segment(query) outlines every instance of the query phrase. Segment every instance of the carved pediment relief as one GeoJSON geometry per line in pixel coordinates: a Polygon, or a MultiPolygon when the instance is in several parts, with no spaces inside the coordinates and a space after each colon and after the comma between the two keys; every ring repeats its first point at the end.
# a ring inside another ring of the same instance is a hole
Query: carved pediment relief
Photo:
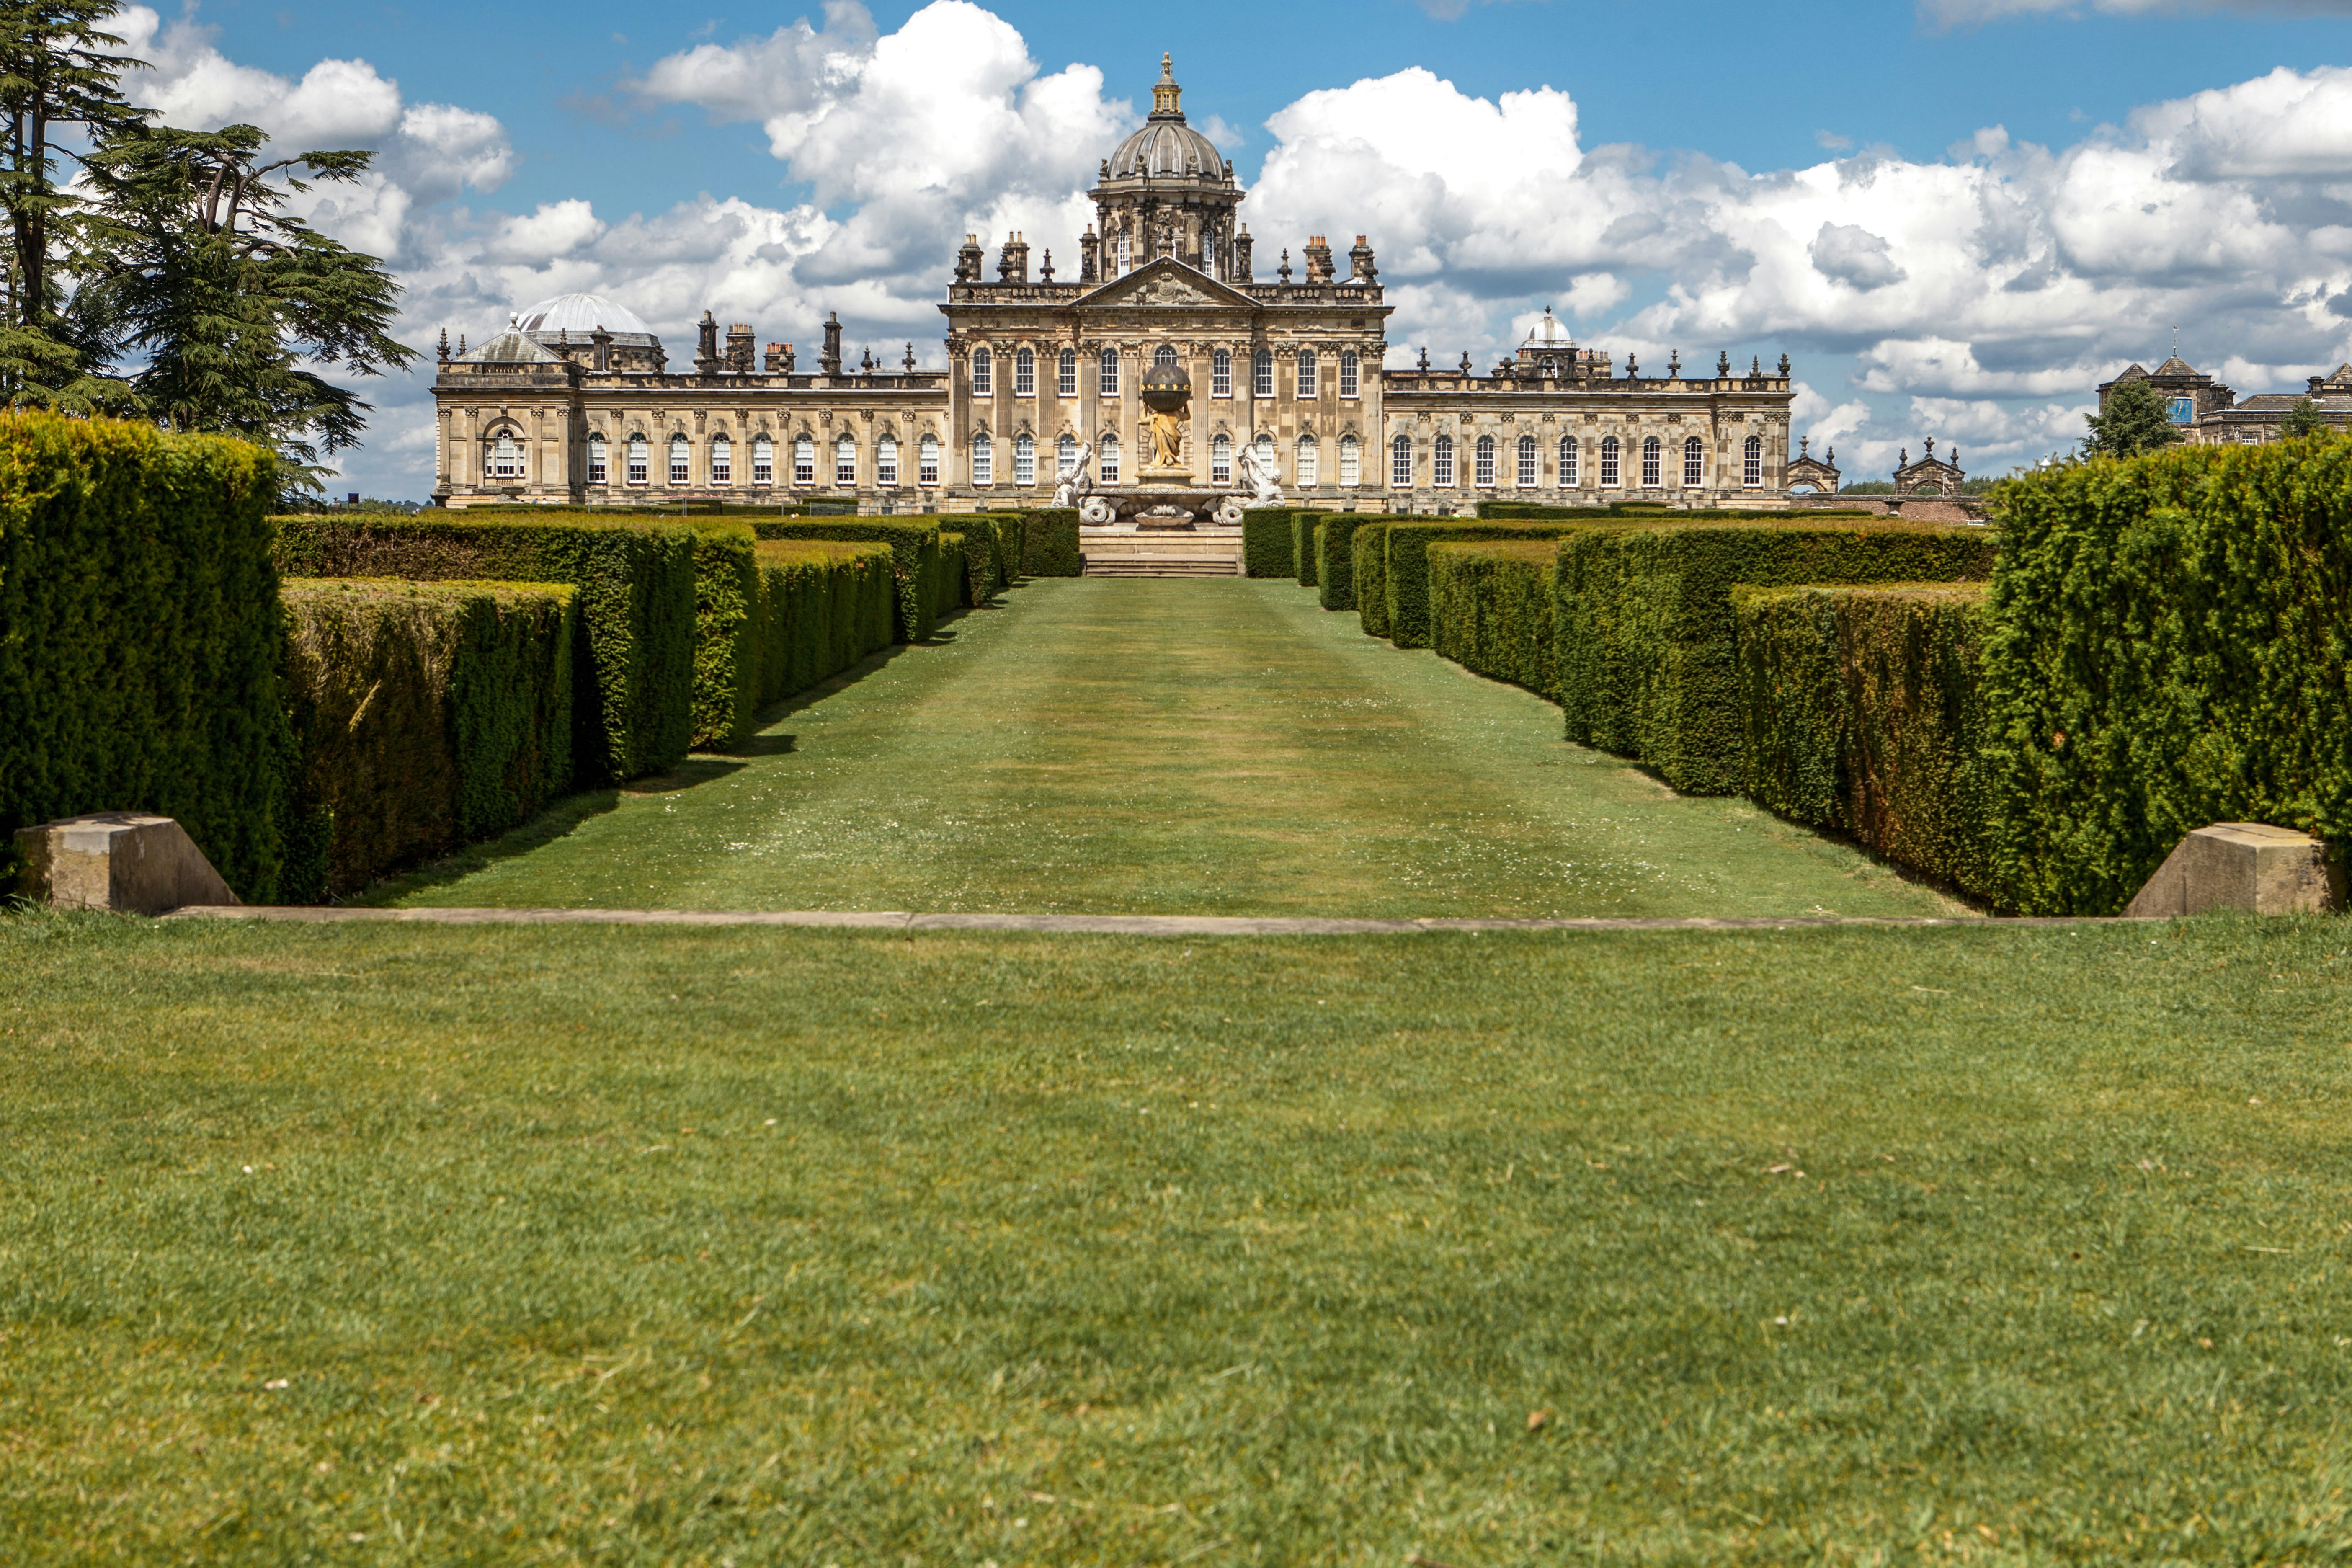
{"type": "Polygon", "coordinates": [[[1086,307],[1132,306],[1253,307],[1250,298],[1171,258],[1160,258],[1148,266],[1105,284],[1081,298],[1078,303],[1086,307]]]}

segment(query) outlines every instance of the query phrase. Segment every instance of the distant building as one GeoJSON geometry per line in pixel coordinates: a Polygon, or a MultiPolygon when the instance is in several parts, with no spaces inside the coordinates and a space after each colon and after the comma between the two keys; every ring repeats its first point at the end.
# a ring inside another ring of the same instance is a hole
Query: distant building
{"type": "Polygon", "coordinates": [[[792,342],[756,344],[752,327],[703,317],[691,366],[675,366],[646,324],[615,301],[575,293],[530,307],[478,348],[439,354],[436,499],[444,504],[782,499],[797,493],[856,496],[861,512],[916,512],[1043,503],[1084,457],[1097,501],[1124,519],[1148,500],[1201,510],[1248,489],[1253,467],[1297,504],[1368,511],[1456,513],[1488,497],[1580,504],[1637,497],[1681,506],[1785,508],[1791,501],[1790,363],[1738,372],[1727,356],[1685,374],[1676,352],[1660,376],[1583,346],[1548,311],[1515,353],[1482,374],[1471,365],[1384,370],[1389,314],[1372,247],[1362,235],[1341,258],[1318,235],[1259,280],[1232,163],[1186,118],[1166,58],[1147,122],[1102,161],[1073,280],[1056,280],[1049,249],[1034,276],[1025,236],[1009,235],[990,275],[978,237],[964,237],[941,305],[948,370],[917,370],[911,343],[899,368],[845,360],[838,320],[828,321],[816,366],[799,365],[792,342]]]}
{"type": "Polygon", "coordinates": [[[2170,422],[2180,427],[2185,443],[2207,445],[2259,444],[2280,439],[2280,428],[2289,411],[2306,397],[2315,404],[2324,422],[2336,429],[2352,429],[2352,363],[2341,364],[2330,375],[2308,377],[2305,391],[2261,394],[2238,401],[2231,388],[2200,372],[2174,353],[2152,373],[2135,363],[2097,390],[2103,412],[2113,389],[2131,380],[2145,380],[2163,400],[2170,422]]]}

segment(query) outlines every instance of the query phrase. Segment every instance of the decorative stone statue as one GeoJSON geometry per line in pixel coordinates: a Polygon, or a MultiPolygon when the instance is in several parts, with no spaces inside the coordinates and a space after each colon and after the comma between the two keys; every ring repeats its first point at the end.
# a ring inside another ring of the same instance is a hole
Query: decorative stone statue
{"type": "Polygon", "coordinates": [[[1182,422],[1179,415],[1155,409],[1149,414],[1150,430],[1154,447],[1153,466],[1159,468],[1173,468],[1180,466],[1182,422]]]}
{"type": "Polygon", "coordinates": [[[1250,490],[1245,505],[1266,506],[1279,503],[1284,498],[1277,472],[1272,465],[1262,460],[1254,444],[1244,444],[1239,450],[1237,476],[1250,490]]]}
{"type": "Polygon", "coordinates": [[[1082,443],[1078,449],[1075,465],[1070,473],[1060,479],[1054,492],[1052,505],[1057,509],[1080,507],[1090,495],[1093,489],[1091,460],[1093,450],[1092,443],[1082,443]]]}

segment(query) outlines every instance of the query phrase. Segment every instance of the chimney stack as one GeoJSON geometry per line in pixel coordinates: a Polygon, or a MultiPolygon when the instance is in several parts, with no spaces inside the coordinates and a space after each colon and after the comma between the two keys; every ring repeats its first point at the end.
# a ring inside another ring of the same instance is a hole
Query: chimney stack
{"type": "Polygon", "coordinates": [[[750,374],[753,368],[755,341],[752,329],[749,323],[735,323],[730,325],[727,335],[725,357],[728,372],[737,374],[750,374]]]}
{"type": "Polygon", "coordinates": [[[824,347],[821,358],[821,364],[824,374],[829,377],[838,377],[842,371],[842,329],[835,312],[829,312],[824,330],[824,347]]]}
{"type": "Polygon", "coordinates": [[[1026,283],[1028,279],[1028,247],[1019,231],[1009,234],[1001,254],[998,270],[1000,281],[1005,283],[1026,283]]]}
{"type": "Polygon", "coordinates": [[[790,374],[794,368],[794,347],[793,343],[771,342],[766,345],[763,360],[763,371],[769,374],[790,374]]]}

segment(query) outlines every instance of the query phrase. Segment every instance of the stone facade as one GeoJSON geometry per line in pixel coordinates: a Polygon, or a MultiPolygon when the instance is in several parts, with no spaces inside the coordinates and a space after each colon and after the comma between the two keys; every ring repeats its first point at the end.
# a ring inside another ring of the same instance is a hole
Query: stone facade
{"type": "Polygon", "coordinates": [[[1049,249],[1033,279],[1026,237],[1009,235],[990,270],[977,236],[965,237],[943,304],[947,370],[918,371],[910,343],[901,370],[845,364],[834,321],[815,373],[796,372],[793,344],[770,342],[754,365],[752,329],[703,319],[692,371],[672,372],[659,341],[620,305],[578,294],[535,305],[480,348],[441,356],[436,500],[451,506],[511,501],[622,502],[856,495],[861,512],[958,511],[990,504],[1043,504],[1082,452],[1096,489],[1184,482],[1203,490],[1246,489],[1244,447],[1294,502],[1338,509],[1449,514],[1492,497],[1573,505],[1645,498],[1682,506],[1785,507],[1790,501],[1790,363],[1685,374],[1676,353],[1661,377],[1577,343],[1549,311],[1514,354],[1491,369],[1387,368],[1389,306],[1367,236],[1356,235],[1344,276],[1327,239],[1316,235],[1260,282],[1231,163],[1186,120],[1166,58],[1149,121],[1103,162],[1075,281],[1055,281],[1049,249]],[[1142,472],[1153,447],[1143,383],[1156,369],[1190,381],[1174,469],[1142,472]]]}

